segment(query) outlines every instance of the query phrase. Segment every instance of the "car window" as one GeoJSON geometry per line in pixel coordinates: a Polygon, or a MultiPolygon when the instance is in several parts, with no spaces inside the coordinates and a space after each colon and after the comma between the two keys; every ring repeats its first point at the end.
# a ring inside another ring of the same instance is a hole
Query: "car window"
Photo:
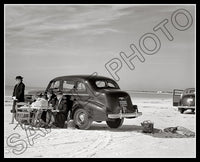
{"type": "Polygon", "coordinates": [[[51,87],[50,88],[54,89],[55,88],[59,88],[60,84],[60,81],[56,81],[51,83],[51,87]]]}
{"type": "Polygon", "coordinates": [[[179,96],[182,95],[183,91],[184,90],[175,90],[174,93],[175,96],[179,96]]]}
{"type": "Polygon", "coordinates": [[[189,92],[189,90],[186,90],[187,95],[189,92]]]}
{"type": "Polygon", "coordinates": [[[119,85],[118,87],[117,83],[113,82],[115,81],[109,80],[96,80],[95,83],[96,87],[99,88],[104,88],[102,89],[106,88],[110,88],[119,89],[119,85]]]}
{"type": "Polygon", "coordinates": [[[63,90],[67,91],[73,89],[75,84],[73,83],[75,82],[69,81],[64,81],[63,84],[63,90]]]}
{"type": "Polygon", "coordinates": [[[109,81],[108,82],[108,87],[111,88],[116,88],[116,85],[113,83],[109,81]]]}
{"type": "Polygon", "coordinates": [[[95,83],[96,87],[99,88],[110,88],[119,89],[119,86],[117,85],[118,84],[111,80],[96,80],[95,83]]]}
{"type": "Polygon", "coordinates": [[[195,93],[195,90],[191,89],[193,90],[190,90],[190,93],[195,93]]]}
{"type": "Polygon", "coordinates": [[[77,88],[75,88],[79,91],[85,91],[86,89],[85,84],[80,82],[77,83],[77,88]]]}
{"type": "Polygon", "coordinates": [[[102,88],[106,87],[106,82],[104,81],[96,81],[95,83],[98,88],[102,88]]]}

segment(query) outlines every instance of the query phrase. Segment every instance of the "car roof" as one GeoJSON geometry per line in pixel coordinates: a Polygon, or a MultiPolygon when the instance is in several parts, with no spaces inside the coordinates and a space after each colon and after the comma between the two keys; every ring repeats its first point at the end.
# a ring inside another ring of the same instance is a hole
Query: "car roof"
{"type": "Polygon", "coordinates": [[[183,93],[186,94],[190,94],[191,93],[191,94],[195,93],[195,89],[196,88],[188,88],[184,90],[183,93]],[[192,91],[192,92],[191,92],[191,91],[192,91]],[[193,91],[194,91],[194,92],[193,92],[193,91]]]}
{"type": "Polygon", "coordinates": [[[195,90],[195,88],[186,88],[188,89],[184,89],[187,90],[195,90]]]}
{"type": "Polygon", "coordinates": [[[104,76],[94,75],[70,75],[66,76],[60,76],[53,79],[50,81],[63,80],[72,80],[76,81],[81,80],[114,80],[112,79],[104,76]]]}

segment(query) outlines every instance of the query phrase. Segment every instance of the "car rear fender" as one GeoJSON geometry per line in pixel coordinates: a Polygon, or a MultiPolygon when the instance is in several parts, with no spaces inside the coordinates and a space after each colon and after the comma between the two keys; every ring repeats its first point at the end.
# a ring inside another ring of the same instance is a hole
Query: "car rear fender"
{"type": "Polygon", "coordinates": [[[98,103],[94,101],[93,102],[91,101],[75,101],[72,109],[72,118],[74,114],[77,109],[82,108],[86,110],[91,118],[94,120],[92,121],[106,121],[107,119],[106,109],[103,105],[98,103]]]}

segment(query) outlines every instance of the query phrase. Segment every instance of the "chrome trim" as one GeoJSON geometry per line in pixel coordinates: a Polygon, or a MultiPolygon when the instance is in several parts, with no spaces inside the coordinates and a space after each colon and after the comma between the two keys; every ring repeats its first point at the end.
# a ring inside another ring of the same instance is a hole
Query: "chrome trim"
{"type": "Polygon", "coordinates": [[[63,95],[67,95],[78,96],[91,96],[88,94],[84,94],[78,93],[64,92],[63,91],[63,95]]]}
{"type": "Polygon", "coordinates": [[[133,117],[137,117],[142,115],[142,112],[128,113],[123,113],[121,112],[117,114],[108,114],[108,118],[114,119],[118,118],[122,119],[120,118],[133,117]]]}
{"type": "Polygon", "coordinates": [[[178,108],[184,108],[191,109],[195,109],[197,107],[193,106],[178,106],[178,108]]]}

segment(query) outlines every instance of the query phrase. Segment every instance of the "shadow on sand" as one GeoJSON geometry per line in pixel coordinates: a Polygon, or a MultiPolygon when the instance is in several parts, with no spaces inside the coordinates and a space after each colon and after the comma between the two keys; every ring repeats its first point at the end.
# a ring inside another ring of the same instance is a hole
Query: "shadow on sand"
{"type": "Polygon", "coordinates": [[[154,133],[145,133],[143,132],[143,128],[142,126],[134,125],[121,125],[123,126],[117,129],[114,129],[110,128],[105,124],[98,124],[94,123],[88,130],[92,130],[105,131],[105,130],[115,132],[131,132],[142,133],[140,134],[151,136],[157,138],[195,138],[193,137],[188,137],[188,136],[177,133],[165,132],[164,131],[160,129],[154,128],[154,133]]]}

